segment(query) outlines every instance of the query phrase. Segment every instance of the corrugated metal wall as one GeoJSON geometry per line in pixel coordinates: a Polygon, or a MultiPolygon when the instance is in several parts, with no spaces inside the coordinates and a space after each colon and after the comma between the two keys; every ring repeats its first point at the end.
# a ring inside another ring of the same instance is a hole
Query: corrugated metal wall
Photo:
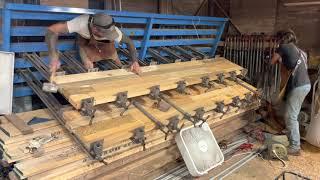
{"type": "Polygon", "coordinates": [[[240,29],[243,33],[264,32],[268,34],[272,34],[281,29],[285,29],[290,28],[294,30],[299,40],[299,45],[305,49],[317,55],[320,55],[320,37],[318,34],[320,27],[320,5],[292,6],[285,6],[285,3],[302,2],[310,2],[310,0],[230,0],[231,5],[230,12],[232,18],[234,22],[240,29]]]}
{"type": "MultiPolygon", "coordinates": [[[[70,0],[66,1],[56,0],[40,0],[40,4],[43,5],[64,6],[71,7],[88,8],[103,9],[101,4],[104,4],[104,9],[111,9],[120,10],[119,4],[121,4],[121,10],[126,11],[134,11],[154,13],[178,14],[185,15],[193,15],[197,10],[197,9],[204,0],[186,0],[182,1],[176,0],[70,0]]],[[[206,4],[201,10],[200,15],[208,15],[208,5],[206,4]]]]}

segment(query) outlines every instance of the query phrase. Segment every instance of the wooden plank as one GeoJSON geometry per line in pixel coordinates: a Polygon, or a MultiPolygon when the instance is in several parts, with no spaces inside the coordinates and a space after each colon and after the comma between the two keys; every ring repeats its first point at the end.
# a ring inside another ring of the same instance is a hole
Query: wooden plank
{"type": "MultiPolygon", "coordinates": [[[[187,97],[183,96],[184,98],[177,100],[174,98],[172,99],[174,103],[192,115],[195,113],[194,109],[201,107],[205,107],[207,111],[214,109],[217,105],[213,102],[218,102],[224,100],[227,105],[232,102],[231,98],[235,96],[240,96],[238,97],[243,98],[245,93],[248,93],[249,91],[239,85],[235,85],[233,86],[229,86],[224,88],[209,92],[204,95],[199,95],[193,96],[197,101],[188,101],[187,97]],[[235,88],[238,91],[234,91],[235,88]]],[[[109,135],[114,134],[114,132],[110,131],[106,128],[100,128],[96,129],[96,127],[104,127],[99,121],[96,126],[87,126],[75,129],[76,132],[82,137],[85,142],[92,142],[98,139],[105,138],[106,141],[111,142],[115,140],[127,139],[132,136],[131,130],[126,131],[121,133],[121,137],[119,134],[119,138],[114,138],[109,135]],[[81,132],[86,129],[85,133],[81,132]]],[[[178,112],[172,107],[168,112],[162,112],[157,109],[150,107],[145,106],[146,111],[150,113],[160,121],[166,124],[168,123],[167,119],[176,115],[183,116],[178,112]]],[[[145,127],[148,124],[153,125],[149,128],[153,129],[157,126],[149,119],[139,111],[136,109],[131,110],[133,111],[127,112],[135,119],[144,122],[145,127]]],[[[102,123],[107,125],[106,121],[102,123]]]]}
{"type": "MultiPolygon", "coordinates": [[[[49,114],[47,109],[42,109],[33,111],[28,112],[18,113],[15,115],[17,116],[22,120],[24,124],[28,123],[31,119],[35,117],[42,118],[52,119],[52,118],[49,114]]],[[[10,137],[12,137],[22,135],[22,132],[11,123],[4,117],[0,117],[1,124],[0,125],[0,129],[6,134],[10,137]]],[[[29,126],[34,130],[32,131],[36,131],[40,129],[43,129],[51,127],[58,125],[58,122],[56,121],[48,121],[48,122],[30,125],[29,126]]]]}
{"type": "MultiPolygon", "coordinates": [[[[39,173],[57,166],[63,166],[64,164],[72,162],[86,157],[83,153],[78,151],[78,149],[72,148],[70,149],[75,150],[71,152],[63,150],[55,152],[49,154],[48,153],[46,157],[42,157],[23,162],[16,165],[16,168],[23,172],[23,176],[27,176],[39,173]],[[33,166],[32,170],[28,169],[33,166]],[[56,163],[51,163],[49,162],[53,161],[56,163]],[[78,155],[81,154],[83,155],[78,155]]],[[[142,147],[140,146],[135,147],[135,148],[124,151],[124,152],[114,156],[109,157],[106,159],[108,162],[112,162],[138,152],[142,151],[142,147]]],[[[162,135],[162,138],[158,140],[147,142],[146,146],[149,148],[149,146],[155,146],[160,143],[165,142],[165,141],[162,135]]],[[[170,137],[167,139],[171,139],[174,137],[170,137]]],[[[160,133],[159,130],[158,133],[160,133]]],[[[66,148],[69,149],[71,148],[66,148]]]]}
{"type": "Polygon", "coordinates": [[[25,135],[24,136],[20,136],[9,138],[5,138],[4,140],[1,139],[5,145],[7,144],[11,144],[23,141],[27,141],[39,136],[50,136],[52,134],[60,134],[66,131],[60,126],[56,126],[48,129],[46,129],[40,130],[34,133],[25,135]]]}
{"type": "MultiPolygon", "coordinates": [[[[72,74],[63,78],[65,79],[71,79],[70,83],[66,83],[66,80],[60,85],[58,80],[56,83],[59,87],[59,90],[76,109],[81,108],[81,100],[92,97],[95,97],[95,105],[115,101],[117,93],[128,91],[128,97],[134,97],[149,94],[151,86],[160,85],[161,91],[177,88],[177,81],[185,80],[188,85],[196,84],[201,82],[201,77],[208,76],[213,80],[217,79],[216,75],[223,72],[227,78],[230,71],[236,71],[238,75],[243,68],[224,59],[218,59],[214,61],[195,61],[202,64],[198,66],[192,66],[186,67],[173,64],[158,65],[157,70],[144,73],[139,76],[136,75],[120,76],[113,77],[113,76],[102,77],[97,79],[93,79],[85,73],[81,75],[83,81],[74,82],[74,78],[72,74]],[[162,66],[170,67],[163,70],[162,66]],[[83,78],[87,76],[89,80],[83,78]]],[[[191,64],[194,62],[184,62],[182,63],[191,64]]]]}
{"type": "MultiPolygon", "coordinates": [[[[78,149],[64,131],[60,132],[58,126],[39,125],[38,128],[32,135],[18,135],[10,137],[0,131],[0,140],[3,142],[1,147],[5,148],[5,154],[20,160],[15,165],[15,171],[22,177],[27,177],[38,178],[42,177],[50,179],[57,178],[61,178],[66,179],[76,177],[86,176],[87,172],[94,172],[102,167],[101,163],[92,163],[88,160],[86,155],[78,149]],[[37,158],[29,154],[25,155],[18,147],[27,144],[30,139],[42,135],[47,135],[59,131],[64,140],[59,140],[44,145],[45,153],[37,158]],[[7,152],[12,150],[12,153],[7,152]]],[[[120,110],[111,103],[98,106],[100,108],[92,126],[88,126],[89,120],[80,115],[78,111],[69,109],[63,112],[68,126],[72,128],[87,144],[96,140],[101,139],[105,139],[104,148],[106,161],[110,163],[116,162],[130,157],[143,151],[141,145],[133,144],[129,139],[132,135],[132,130],[140,126],[144,126],[146,130],[146,145],[147,149],[152,149],[158,147],[162,144],[173,140],[173,134],[169,136],[167,142],[164,138],[164,134],[156,128],[156,125],[135,108],[131,108],[122,116],[118,115],[120,110]]],[[[173,90],[164,93],[169,96],[172,101],[190,114],[194,114],[195,108],[203,106],[210,115],[208,122],[215,129],[214,134],[221,131],[230,133],[235,130],[224,126],[228,118],[234,117],[253,109],[257,107],[258,103],[245,108],[236,113],[236,108],[232,108],[228,114],[221,119],[221,114],[212,111],[215,107],[215,102],[224,100],[226,104],[230,103],[232,97],[237,96],[243,98],[249,91],[243,87],[232,82],[228,82],[227,86],[223,85],[219,85],[211,91],[205,92],[205,88],[196,85],[189,88],[191,95],[182,95],[173,90]]],[[[166,124],[167,118],[180,113],[172,108],[165,113],[153,108],[153,100],[145,96],[136,98],[145,108],[149,112],[166,124]]],[[[234,126],[244,126],[243,122],[237,122],[234,126]]],[[[187,121],[183,121],[188,126],[192,124],[187,121]]],[[[7,122],[6,128],[10,127],[10,122],[7,122]]]]}
{"type": "MultiPolygon", "coordinates": [[[[119,69],[121,70],[116,69],[118,70],[112,70],[96,72],[76,74],[62,76],[58,76],[54,77],[54,82],[58,84],[75,83],[75,82],[86,81],[101,79],[105,80],[109,77],[115,78],[116,77],[134,77],[138,76],[136,74],[124,69],[119,69]]],[[[161,70],[170,70],[175,69],[176,71],[176,67],[181,67],[185,68],[197,66],[202,65],[204,61],[191,61],[187,62],[179,62],[175,63],[175,67],[170,64],[166,64],[147,66],[141,67],[141,70],[143,74],[148,73],[146,72],[151,72],[159,70],[161,67],[161,70]]],[[[213,59],[209,60],[206,61],[213,61],[213,59]]]]}
{"type": "MultiPolygon", "coordinates": [[[[99,163],[95,163],[90,166],[86,165],[80,165],[85,163],[78,161],[80,162],[76,162],[71,166],[71,164],[70,164],[66,166],[77,167],[77,168],[60,168],[31,177],[31,179],[39,177],[43,177],[45,179],[49,179],[54,177],[65,178],[63,179],[76,178],[84,177],[87,178],[95,178],[95,176],[102,174],[112,174],[113,172],[117,172],[120,170],[118,169],[114,169],[114,163],[111,163],[107,166],[103,166],[103,165],[99,163]],[[72,170],[68,172],[68,169],[72,170]]],[[[248,122],[248,118],[242,117],[241,118],[243,123],[234,124],[235,121],[236,123],[239,119],[239,117],[238,117],[234,119],[229,121],[230,122],[224,125],[227,127],[234,127],[234,129],[238,129],[245,126],[248,122]]],[[[213,132],[215,132],[215,135],[218,141],[222,140],[222,136],[223,137],[228,133],[221,129],[217,130],[213,127],[213,132]]],[[[128,164],[127,160],[130,160],[131,156],[123,160],[121,160],[121,165],[115,166],[120,168],[121,169],[125,168],[126,169],[131,169],[124,165],[128,164]]],[[[172,146],[170,143],[164,142],[168,144],[164,147],[167,147],[176,148],[176,146],[172,146]]],[[[135,164],[138,164],[135,159],[134,163],[132,160],[131,162],[135,164]]],[[[147,149],[147,152],[141,152],[148,154],[148,153],[150,149],[147,149]]],[[[144,161],[145,159],[146,158],[142,158],[139,160],[144,161]]],[[[136,166],[134,165],[128,166],[133,168],[136,166]]],[[[116,165],[119,162],[115,162],[116,165]]],[[[166,151],[165,148],[164,151],[166,151]]]]}
{"type": "Polygon", "coordinates": [[[284,3],[284,6],[289,6],[287,7],[296,6],[309,6],[316,5],[320,5],[320,1],[312,1],[308,2],[296,2],[288,3],[284,3]]]}
{"type": "MultiPolygon", "coordinates": [[[[24,144],[20,144],[16,146],[12,146],[11,148],[6,148],[5,152],[9,157],[6,159],[10,162],[13,162],[18,160],[31,158],[34,156],[26,151],[25,148],[28,144],[27,140],[24,144]]],[[[68,136],[66,135],[61,134],[57,140],[51,142],[44,145],[43,148],[47,154],[48,153],[52,151],[54,151],[59,150],[59,148],[75,146],[75,144],[71,141],[70,141],[68,136]]],[[[147,132],[146,136],[149,141],[151,139],[148,137],[163,137],[163,133],[162,135],[161,132],[157,131],[159,133],[155,134],[156,133],[149,134],[149,132],[147,132]]],[[[126,146],[131,141],[127,140],[122,142],[123,146],[126,146]]],[[[214,124],[217,124],[224,122],[223,118],[222,120],[215,120],[214,124]]],[[[207,122],[211,122],[210,118],[207,122]]],[[[118,136],[111,136],[115,138],[118,136]]],[[[122,136],[121,133],[120,136],[122,136]]],[[[211,117],[214,118],[216,117],[211,117]]]]}
{"type": "Polygon", "coordinates": [[[25,134],[29,134],[33,133],[33,129],[29,126],[15,114],[12,114],[8,115],[4,115],[5,118],[9,121],[20,131],[21,131],[21,133],[25,135],[25,134]]]}
{"type": "MultiPolygon", "coordinates": [[[[125,140],[132,136],[131,130],[135,128],[126,127],[129,128],[124,135],[121,131],[122,130],[114,132],[110,129],[106,128],[108,123],[111,127],[115,126],[112,124],[116,123],[120,124],[127,121],[117,120],[113,121],[111,118],[109,121],[101,121],[104,123],[100,124],[97,124],[93,126],[89,127],[82,127],[79,129],[84,129],[85,133],[88,134],[93,134],[94,138],[99,138],[99,133],[95,134],[100,129],[94,130],[94,133],[90,132],[92,130],[87,130],[91,128],[94,129],[98,127],[103,127],[105,128],[100,128],[102,135],[102,137],[100,134],[100,138],[103,137],[110,137],[106,139],[107,144],[105,145],[108,146],[112,146],[112,144],[114,144],[123,140],[125,140]],[[109,136],[108,134],[104,134],[104,131],[109,132],[111,132],[111,134],[117,134],[117,136],[109,136]],[[116,139],[118,141],[113,141],[116,139]],[[120,136],[119,137],[119,138],[116,137],[120,136]]],[[[144,119],[145,123],[151,125],[151,128],[147,128],[146,132],[147,132],[152,129],[156,126],[148,119],[142,115],[144,119]]],[[[180,104],[183,108],[185,104],[187,104],[186,96],[183,96],[184,98],[179,97],[179,98],[173,98],[173,100],[178,100],[180,99],[181,100],[180,104]]],[[[156,111],[152,109],[149,109],[152,113],[156,115],[160,113],[160,114],[163,112],[156,111]]],[[[19,146],[18,150],[17,151],[20,152],[21,150],[19,148],[24,147],[27,145],[27,141],[25,144],[19,144],[19,146]]],[[[31,139],[38,136],[32,136],[27,139],[23,139],[23,140],[28,141],[28,139],[31,139]]],[[[134,126],[134,127],[138,127],[143,124],[139,124],[134,126]]],[[[20,138],[15,138],[15,143],[20,142],[16,140],[20,138]]],[[[220,94],[219,90],[218,92],[214,94],[220,94]]],[[[197,97],[198,101],[200,99],[201,101],[201,98],[197,97]]],[[[209,105],[213,108],[215,107],[210,104],[209,105]]],[[[164,121],[162,118],[163,121],[163,122],[167,123],[165,119],[164,121]]],[[[139,113],[141,112],[137,112],[135,113],[131,113],[134,114],[139,113]]],[[[50,147],[49,145],[52,143],[48,143],[48,147],[50,147]]],[[[173,112],[178,113],[176,112],[172,109],[173,112]]],[[[113,128],[116,130],[119,128],[113,128]]],[[[162,115],[159,116],[162,117],[164,116],[162,115]]],[[[71,116],[70,118],[75,118],[71,116]]],[[[11,151],[11,152],[15,152],[16,151],[11,151]]],[[[57,140],[58,142],[61,140],[57,140]]],[[[75,113],[79,114],[78,112],[75,113]]],[[[236,89],[238,88],[233,88],[236,89]]],[[[232,94],[235,95],[237,94],[232,94]]]]}
{"type": "MultiPolygon", "coordinates": [[[[122,133],[119,133],[119,131],[113,133],[118,135],[116,136],[110,136],[105,134],[104,136],[109,136],[111,140],[107,139],[106,140],[107,143],[106,146],[112,146],[112,144],[114,144],[123,140],[126,140],[133,135],[130,131],[135,128],[130,129],[130,127],[127,131],[126,135],[122,133]],[[117,138],[117,141],[112,140],[117,138]],[[120,136],[119,137],[119,138],[116,137],[120,136]],[[112,142],[111,143],[111,144],[108,143],[112,142]]],[[[33,136],[26,139],[23,139],[19,141],[16,141],[20,138],[14,138],[15,143],[20,142],[20,141],[25,143],[23,144],[19,144],[14,151],[11,149],[12,154],[7,154],[10,156],[8,157],[22,158],[21,154],[20,156],[14,155],[14,152],[21,152],[21,147],[25,147],[28,143],[27,144],[28,139],[31,139],[38,136],[33,136]]],[[[188,100],[187,100],[189,96],[174,94],[173,100],[182,101],[177,105],[181,105],[182,107],[186,104],[188,100]]],[[[143,116],[145,123],[146,123],[152,128],[147,128],[146,132],[147,132],[152,129],[156,127],[155,126],[150,120],[143,116]]],[[[113,121],[111,118],[110,121],[107,121],[102,124],[107,124],[110,123],[110,127],[114,126],[111,122],[118,123],[127,122],[125,121],[119,120],[113,121]]],[[[197,97],[196,100],[201,100],[204,99],[198,96],[202,94],[201,93],[191,97],[197,97]]],[[[78,114],[79,117],[83,118],[83,116],[80,116],[78,111],[74,111],[74,114],[78,114]]],[[[67,115],[72,119],[75,119],[74,116],[67,115]]],[[[146,105],[151,107],[152,103],[145,103],[148,104],[146,105]]],[[[51,142],[47,144],[49,145],[45,145],[45,146],[50,147],[51,142]]],[[[154,114],[157,114],[162,112],[157,112],[156,110],[154,114]]],[[[110,129],[106,129],[106,131],[110,132],[114,132],[108,130],[110,129]]],[[[90,121],[86,120],[84,121],[87,123],[90,121]]],[[[228,88],[231,89],[239,89],[237,88],[228,88]]],[[[214,94],[222,94],[218,91],[219,92],[214,94]]],[[[101,124],[97,124],[98,128],[101,124]]],[[[215,90],[210,93],[213,93],[217,90],[215,90]]],[[[209,98],[204,96],[206,100],[207,99],[209,98]]],[[[141,112],[135,112],[137,113],[132,113],[134,114],[139,113],[141,112]]],[[[150,101],[144,101],[147,102],[153,102],[149,100],[150,101]]],[[[109,115],[109,112],[105,113],[109,115]]],[[[105,114],[101,114],[102,117],[105,114]]],[[[164,123],[167,120],[163,120],[164,123]]],[[[134,126],[137,127],[141,125],[139,125],[134,126]]],[[[83,130],[86,127],[82,127],[83,130]]],[[[58,143],[61,140],[57,140],[58,143]]],[[[93,133],[88,133],[91,134],[95,134],[93,133]]],[[[75,122],[79,122],[78,120],[75,122]]],[[[104,126],[100,126],[103,127],[107,125],[105,125],[104,126]]],[[[89,132],[91,131],[87,131],[87,133],[89,132]]],[[[98,135],[95,137],[99,137],[98,135]]],[[[25,157],[29,157],[31,156],[27,156],[25,157]]],[[[212,106],[211,104],[208,105],[212,106]]],[[[114,111],[113,109],[111,112],[114,111]]],[[[149,110],[152,111],[152,109],[149,110]]],[[[104,130],[104,128],[101,129],[104,130]]],[[[232,94],[235,95],[237,94],[232,94]]],[[[55,148],[50,148],[53,149],[55,148]]]]}

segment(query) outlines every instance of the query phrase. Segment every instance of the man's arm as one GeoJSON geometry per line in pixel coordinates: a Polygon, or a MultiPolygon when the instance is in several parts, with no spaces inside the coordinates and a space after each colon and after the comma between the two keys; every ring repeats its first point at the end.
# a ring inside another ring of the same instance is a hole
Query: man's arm
{"type": "Polygon", "coordinates": [[[276,53],[274,53],[271,60],[271,64],[273,64],[273,65],[281,62],[281,58],[280,54],[276,53]]]}
{"type": "Polygon", "coordinates": [[[58,52],[57,52],[56,48],[58,37],[61,33],[62,34],[68,33],[68,29],[66,21],[62,23],[57,23],[50,26],[48,28],[47,32],[45,36],[45,40],[48,46],[49,56],[51,61],[50,64],[50,70],[53,72],[55,72],[59,66],[60,63],[59,60],[58,52]]]}
{"type": "Polygon", "coordinates": [[[130,57],[131,62],[134,63],[132,62],[136,62],[138,61],[137,56],[137,52],[133,42],[130,38],[123,33],[122,35],[122,39],[121,39],[120,43],[124,43],[126,44],[129,51],[130,57]]]}
{"type": "Polygon", "coordinates": [[[121,43],[126,43],[128,49],[129,49],[130,58],[132,65],[131,63],[130,70],[133,72],[137,74],[141,74],[141,70],[138,62],[137,56],[137,52],[133,42],[130,38],[123,33],[122,34],[122,38],[120,42],[121,43]]]}

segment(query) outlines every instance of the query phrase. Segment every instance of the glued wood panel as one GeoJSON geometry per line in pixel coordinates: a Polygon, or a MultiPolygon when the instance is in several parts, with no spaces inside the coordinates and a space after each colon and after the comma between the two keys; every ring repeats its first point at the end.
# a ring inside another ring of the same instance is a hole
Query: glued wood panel
{"type": "Polygon", "coordinates": [[[153,86],[160,85],[160,90],[163,91],[177,88],[177,83],[182,80],[186,81],[187,85],[191,85],[201,83],[201,77],[205,76],[209,76],[211,80],[217,79],[217,74],[224,73],[227,78],[229,76],[229,72],[234,71],[239,75],[243,68],[223,58],[213,60],[208,60],[184,62],[170,64],[158,65],[151,67],[144,67],[144,72],[139,76],[132,73],[125,75],[124,70],[112,70],[115,73],[103,72],[98,72],[94,74],[90,73],[86,73],[59,77],[54,81],[59,87],[59,92],[63,94],[66,98],[76,109],[80,109],[82,100],[88,98],[94,97],[95,101],[95,105],[97,105],[109,102],[115,101],[118,93],[128,91],[128,98],[145,95],[150,93],[150,88],[153,86]],[[121,75],[117,75],[116,71],[120,71],[121,75]]]}

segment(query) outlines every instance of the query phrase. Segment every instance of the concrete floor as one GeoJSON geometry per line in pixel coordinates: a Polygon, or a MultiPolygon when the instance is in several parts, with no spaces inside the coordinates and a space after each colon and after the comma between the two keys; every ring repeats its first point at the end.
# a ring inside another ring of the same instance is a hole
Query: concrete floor
{"type": "Polygon", "coordinates": [[[302,148],[302,156],[289,156],[289,161],[286,161],[287,167],[283,169],[282,164],[280,161],[273,161],[263,160],[262,158],[258,157],[254,159],[226,178],[227,180],[243,179],[248,180],[252,179],[267,180],[273,179],[284,171],[292,171],[308,177],[312,179],[320,179],[320,149],[313,146],[303,141],[302,148]]]}

